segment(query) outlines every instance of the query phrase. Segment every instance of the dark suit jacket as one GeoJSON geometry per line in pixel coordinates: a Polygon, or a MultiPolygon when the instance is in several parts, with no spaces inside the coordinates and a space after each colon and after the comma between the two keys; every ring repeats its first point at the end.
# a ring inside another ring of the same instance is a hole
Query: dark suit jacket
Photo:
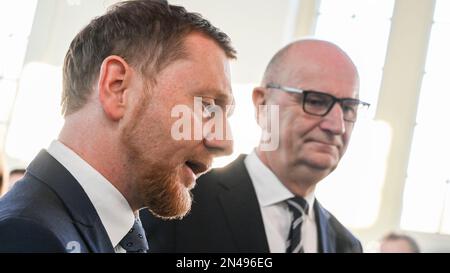
{"type": "Polygon", "coordinates": [[[93,205],[80,185],[68,171],[46,151],[41,151],[28,168],[24,178],[15,185],[0,201],[0,252],[114,252],[113,247],[101,221],[93,205]]]}
{"type": "MultiPolygon", "coordinates": [[[[200,178],[193,192],[194,200],[191,213],[182,220],[164,221],[154,217],[146,210],[141,211],[141,219],[145,228],[151,252],[206,252],[219,253],[223,252],[240,253],[244,252],[255,253],[266,253],[270,252],[259,205],[255,191],[249,175],[244,163],[245,156],[241,156],[226,168],[214,170],[200,178]]],[[[314,205],[319,237],[319,251],[327,253],[332,252],[344,253],[349,252],[363,252],[360,242],[326,210],[316,200],[314,205]]]]}

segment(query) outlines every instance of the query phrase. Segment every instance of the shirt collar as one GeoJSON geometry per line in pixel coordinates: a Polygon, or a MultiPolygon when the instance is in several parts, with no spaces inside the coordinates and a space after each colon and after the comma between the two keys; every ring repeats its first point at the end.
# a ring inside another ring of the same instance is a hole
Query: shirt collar
{"type": "MultiPolygon", "coordinates": [[[[248,171],[256,192],[260,206],[265,207],[274,205],[285,201],[289,199],[294,197],[295,195],[287,189],[274,173],[262,162],[254,150],[250,155],[247,156],[244,162],[248,171]]],[[[308,202],[309,208],[309,213],[312,211],[315,199],[315,194],[316,193],[312,192],[303,198],[308,202]]]]}
{"type": "Polygon", "coordinates": [[[53,141],[47,151],[70,172],[79,183],[88,196],[99,216],[113,245],[115,248],[132,227],[136,218],[126,199],[107,179],[91,166],[72,150],[59,141],[53,141]]]}

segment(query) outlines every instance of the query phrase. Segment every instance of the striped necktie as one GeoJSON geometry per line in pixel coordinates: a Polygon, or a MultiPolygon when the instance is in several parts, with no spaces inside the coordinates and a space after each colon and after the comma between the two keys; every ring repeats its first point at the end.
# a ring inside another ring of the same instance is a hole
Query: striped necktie
{"type": "Polygon", "coordinates": [[[302,223],[306,214],[308,214],[308,204],[306,200],[301,197],[297,196],[286,201],[290,211],[291,211],[293,216],[293,220],[291,224],[289,235],[287,243],[286,253],[304,253],[303,242],[301,236],[301,229],[302,223]]]}

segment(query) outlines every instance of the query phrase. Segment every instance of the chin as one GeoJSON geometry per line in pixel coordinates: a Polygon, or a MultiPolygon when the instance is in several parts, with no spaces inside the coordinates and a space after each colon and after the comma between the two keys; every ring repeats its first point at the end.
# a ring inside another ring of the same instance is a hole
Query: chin
{"type": "Polygon", "coordinates": [[[160,218],[169,220],[176,219],[181,219],[187,215],[190,211],[192,203],[192,199],[189,192],[185,192],[182,196],[178,195],[171,200],[167,200],[167,202],[163,203],[156,207],[148,207],[151,212],[156,216],[160,218]]]}
{"type": "Polygon", "coordinates": [[[156,216],[165,219],[181,219],[190,211],[192,203],[192,198],[189,187],[193,187],[192,183],[187,186],[185,185],[186,179],[179,175],[179,171],[174,173],[171,173],[166,176],[160,176],[159,179],[148,181],[142,189],[143,198],[145,201],[145,206],[156,216]]]}
{"type": "Polygon", "coordinates": [[[330,174],[337,166],[337,163],[335,159],[327,158],[317,158],[309,160],[308,161],[309,165],[314,168],[316,169],[323,170],[329,170],[330,174]]]}

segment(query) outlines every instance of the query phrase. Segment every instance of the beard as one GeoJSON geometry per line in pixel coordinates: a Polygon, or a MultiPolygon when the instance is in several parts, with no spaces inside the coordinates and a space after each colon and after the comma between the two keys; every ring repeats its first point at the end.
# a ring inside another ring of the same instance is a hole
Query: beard
{"type": "Polygon", "coordinates": [[[152,154],[156,151],[161,152],[161,146],[165,146],[158,142],[159,139],[164,139],[164,136],[151,134],[154,132],[162,132],[161,128],[149,128],[149,123],[158,124],[158,121],[149,121],[144,118],[146,114],[144,109],[149,108],[148,104],[145,101],[135,108],[131,118],[123,127],[121,137],[121,143],[123,148],[123,152],[127,160],[126,169],[128,174],[130,193],[134,202],[140,208],[148,208],[153,215],[165,219],[181,219],[191,210],[192,198],[189,188],[182,183],[182,169],[185,163],[181,163],[178,166],[170,165],[170,160],[164,160],[164,156],[159,155],[152,158],[152,154]],[[154,142],[150,146],[149,142],[154,142]]]}
{"type": "Polygon", "coordinates": [[[181,167],[179,167],[175,170],[171,170],[166,172],[156,171],[150,171],[159,169],[149,168],[147,173],[147,177],[139,178],[141,179],[135,182],[139,183],[137,188],[142,198],[145,207],[149,209],[155,216],[165,219],[181,219],[190,211],[192,202],[192,196],[188,188],[185,187],[180,181],[178,175],[181,171],[181,167]]]}

